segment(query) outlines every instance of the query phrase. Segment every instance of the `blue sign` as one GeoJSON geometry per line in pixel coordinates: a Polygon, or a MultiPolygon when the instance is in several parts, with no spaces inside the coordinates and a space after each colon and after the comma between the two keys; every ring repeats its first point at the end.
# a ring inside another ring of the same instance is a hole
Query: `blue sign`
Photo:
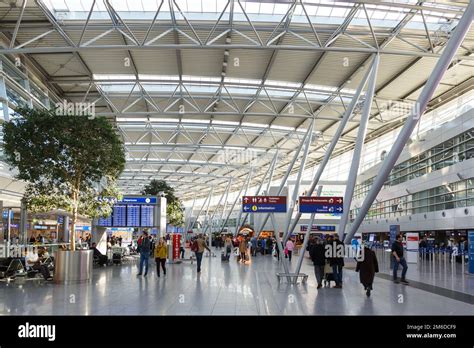
{"type": "Polygon", "coordinates": [[[125,196],[119,201],[120,203],[133,204],[131,203],[138,204],[157,204],[157,198],[155,197],[129,197],[125,196]]]}
{"type": "Polygon", "coordinates": [[[343,212],[343,208],[342,206],[338,206],[318,205],[304,205],[299,207],[299,212],[302,213],[341,213],[343,212]]]}
{"type": "MultiPolygon", "coordinates": [[[[391,248],[393,243],[396,239],[396,237],[400,232],[400,225],[390,225],[390,243],[389,248],[391,248]]],[[[392,255],[390,258],[390,268],[393,269],[394,265],[394,258],[392,255]]]]}
{"type": "Polygon", "coordinates": [[[396,237],[400,232],[400,225],[390,225],[390,247],[396,239],[396,237]]]}
{"type": "MultiPolygon", "coordinates": [[[[331,232],[334,232],[335,230],[335,226],[327,225],[312,225],[311,231],[331,232]]],[[[302,232],[306,232],[308,228],[308,225],[301,225],[300,227],[300,231],[302,232]]]]}
{"type": "MultiPolygon", "coordinates": [[[[9,210],[7,209],[3,211],[3,218],[6,219],[8,218],[8,212],[9,210]]],[[[14,211],[12,210],[10,210],[10,219],[13,219],[14,217],[14,211]]]]}
{"type": "Polygon", "coordinates": [[[287,209],[286,204],[274,204],[276,205],[266,204],[255,205],[249,204],[244,204],[243,207],[243,212],[250,213],[283,213],[287,212],[287,209]]]}
{"type": "Polygon", "coordinates": [[[244,196],[242,199],[242,211],[245,213],[286,213],[287,211],[286,196],[244,196]]]}
{"type": "Polygon", "coordinates": [[[57,219],[57,223],[59,224],[63,224],[64,222],[64,216],[58,216],[57,219]]]}
{"type": "Polygon", "coordinates": [[[468,233],[468,245],[469,269],[469,273],[474,274],[474,230],[469,230],[468,233]]]}

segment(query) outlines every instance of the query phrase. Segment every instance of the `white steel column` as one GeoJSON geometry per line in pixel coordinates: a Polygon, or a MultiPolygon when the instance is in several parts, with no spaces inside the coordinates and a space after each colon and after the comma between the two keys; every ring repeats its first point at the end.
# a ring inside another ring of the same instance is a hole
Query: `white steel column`
{"type": "Polygon", "coordinates": [[[307,137],[303,154],[300,164],[300,166],[295,184],[291,201],[290,200],[284,228],[283,242],[285,243],[288,239],[291,234],[290,234],[288,230],[290,225],[294,209],[296,205],[295,203],[298,198],[298,194],[301,182],[302,177],[305,167],[305,165],[311,143],[312,137],[312,131],[314,127],[314,117],[311,121],[309,128],[312,130],[307,137]]]}
{"type": "MultiPolygon", "coordinates": [[[[281,181],[279,189],[276,195],[278,196],[281,194],[293,167],[299,157],[299,155],[307,137],[311,136],[311,132],[312,130],[310,126],[305,134],[305,135],[297,149],[293,158],[287,169],[287,170],[284,176],[281,181]]],[[[267,222],[270,215],[271,214],[265,214],[265,216],[260,227],[259,235],[261,232],[267,222]]],[[[269,192],[267,192],[268,196],[269,192]]]]}
{"type": "MultiPolygon", "coordinates": [[[[259,186],[256,191],[255,196],[258,196],[269,173],[270,173],[270,180],[273,175],[274,165],[275,164],[278,152],[276,152],[272,160],[270,165],[265,173],[259,186]]],[[[244,225],[250,213],[245,213],[245,215],[241,223],[240,224],[239,229],[244,225]]]]}
{"type": "Polygon", "coordinates": [[[346,186],[343,204],[343,212],[339,224],[339,230],[338,232],[340,240],[343,240],[345,228],[346,227],[355,186],[359,168],[362,151],[366,135],[374,95],[378,69],[379,60],[379,56],[375,55],[368,84],[367,90],[356,140],[354,150],[347,181],[346,186]]]}
{"type": "MultiPolygon", "coordinates": [[[[234,233],[234,235],[235,237],[238,233],[240,227],[242,214],[242,207],[240,207],[238,215],[236,222],[236,229],[234,233]]],[[[243,196],[246,196],[248,191],[251,179],[253,172],[253,167],[251,167],[249,173],[245,187],[245,192],[244,190],[243,196]]],[[[234,204],[237,202],[240,197],[238,196],[234,204]]]]}
{"type": "MultiPolygon", "coordinates": [[[[299,274],[304,257],[306,248],[308,243],[312,228],[313,223],[315,218],[315,213],[311,214],[310,222],[309,224],[305,235],[303,244],[300,250],[300,253],[298,258],[297,265],[295,271],[296,274],[299,274]]],[[[317,192],[317,196],[320,196],[323,188],[323,186],[319,186],[317,192]]]]}
{"type": "MultiPolygon", "coordinates": [[[[344,129],[353,112],[354,109],[358,102],[361,95],[363,89],[369,77],[372,68],[368,68],[363,78],[360,83],[354,96],[345,112],[344,116],[341,120],[337,129],[316,172],[314,176],[312,184],[306,195],[306,196],[310,197],[313,193],[327,164],[344,129]]],[[[291,234],[294,230],[298,222],[301,217],[301,213],[297,213],[297,215],[292,224],[288,232],[291,234]]]]}
{"type": "Polygon", "coordinates": [[[470,27],[472,23],[474,15],[474,2],[471,1],[448,42],[423,89],[415,105],[410,114],[407,118],[403,127],[390,152],[383,162],[373,183],[344,241],[349,242],[361,224],[370,208],[388,177],[398,158],[416,126],[421,116],[425,111],[428,104],[457,51],[470,27]]]}

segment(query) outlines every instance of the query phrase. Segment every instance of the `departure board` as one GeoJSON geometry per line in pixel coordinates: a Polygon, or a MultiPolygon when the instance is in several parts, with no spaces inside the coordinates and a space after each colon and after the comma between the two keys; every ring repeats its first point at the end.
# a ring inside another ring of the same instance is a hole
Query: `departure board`
{"type": "Polygon", "coordinates": [[[124,198],[113,206],[112,213],[109,217],[100,217],[98,220],[98,226],[107,227],[154,227],[155,223],[154,214],[157,207],[157,197],[139,196],[129,196],[124,198]]]}
{"type": "Polygon", "coordinates": [[[109,227],[111,227],[113,225],[112,222],[112,215],[111,215],[107,217],[99,217],[98,222],[98,226],[109,227]]]}
{"type": "Polygon", "coordinates": [[[153,226],[154,206],[152,205],[142,205],[141,208],[141,213],[140,226],[145,227],[151,227],[153,226]]]}
{"type": "Polygon", "coordinates": [[[127,226],[126,223],[127,222],[126,217],[126,205],[115,205],[113,208],[113,226],[123,226],[123,227],[127,226]]]}
{"type": "Polygon", "coordinates": [[[140,205],[127,205],[126,208],[127,214],[127,218],[126,220],[127,222],[126,226],[135,227],[139,227],[140,225],[140,205]]]}

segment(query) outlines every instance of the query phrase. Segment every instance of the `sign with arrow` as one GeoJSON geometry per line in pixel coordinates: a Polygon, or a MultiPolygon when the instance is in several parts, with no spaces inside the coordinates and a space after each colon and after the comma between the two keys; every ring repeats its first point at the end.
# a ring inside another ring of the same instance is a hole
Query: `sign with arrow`
{"type": "Polygon", "coordinates": [[[245,213],[283,213],[287,212],[287,196],[242,196],[242,211],[245,213]]]}
{"type": "Polygon", "coordinates": [[[326,213],[341,214],[343,211],[343,197],[308,197],[304,196],[299,198],[299,213],[326,213]]]}

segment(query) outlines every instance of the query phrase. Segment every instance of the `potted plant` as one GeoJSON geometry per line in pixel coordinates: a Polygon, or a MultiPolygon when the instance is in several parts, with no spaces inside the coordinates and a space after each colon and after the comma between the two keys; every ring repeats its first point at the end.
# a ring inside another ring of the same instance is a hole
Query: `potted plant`
{"type": "Polygon", "coordinates": [[[83,280],[91,275],[71,274],[76,272],[83,273],[85,267],[92,263],[92,253],[76,250],[75,226],[79,214],[93,218],[110,215],[113,205],[120,195],[115,181],[125,167],[125,156],[123,143],[109,121],[102,117],[87,117],[83,115],[58,115],[56,110],[36,109],[22,107],[17,109],[15,114],[10,121],[4,124],[4,150],[7,164],[17,169],[16,178],[27,182],[24,197],[28,210],[34,212],[46,212],[55,209],[63,209],[71,215],[71,230],[68,251],[57,252],[55,280],[83,280]]]}

